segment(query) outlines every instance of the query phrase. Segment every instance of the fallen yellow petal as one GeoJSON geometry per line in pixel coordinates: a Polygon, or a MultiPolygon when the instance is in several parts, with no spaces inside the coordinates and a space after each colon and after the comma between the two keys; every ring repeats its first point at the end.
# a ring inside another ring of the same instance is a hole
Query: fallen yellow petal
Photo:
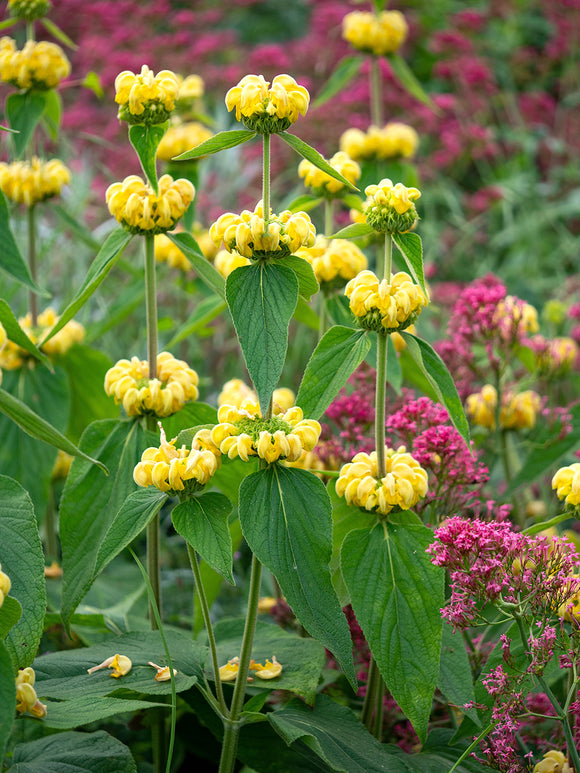
{"type": "MultiPolygon", "coordinates": [[[[155,676],[155,681],[170,681],[171,677],[169,666],[161,667],[152,662],[148,662],[148,666],[149,665],[157,669],[157,673],[155,676]]],[[[173,676],[177,675],[177,669],[173,669],[173,676]]]]}

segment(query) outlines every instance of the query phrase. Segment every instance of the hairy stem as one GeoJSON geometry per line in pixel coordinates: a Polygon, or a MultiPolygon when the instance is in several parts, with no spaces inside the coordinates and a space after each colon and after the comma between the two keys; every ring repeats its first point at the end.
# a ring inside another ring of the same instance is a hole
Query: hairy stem
{"type": "Polygon", "coordinates": [[[370,96],[371,123],[380,128],[383,124],[383,117],[381,93],[381,78],[379,56],[370,56],[369,78],[370,96]]]}
{"type": "MultiPolygon", "coordinates": [[[[35,283],[37,279],[36,248],[35,206],[33,205],[28,208],[27,227],[28,225],[28,260],[31,277],[35,283]]],[[[31,290],[29,294],[29,300],[31,319],[31,324],[33,328],[37,326],[38,312],[38,301],[36,293],[31,290]]]]}

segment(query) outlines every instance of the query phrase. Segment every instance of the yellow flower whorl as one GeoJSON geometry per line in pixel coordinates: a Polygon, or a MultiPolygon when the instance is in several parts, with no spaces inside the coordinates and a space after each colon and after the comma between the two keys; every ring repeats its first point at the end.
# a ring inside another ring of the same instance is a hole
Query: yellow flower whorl
{"type": "Polygon", "coordinates": [[[26,42],[22,50],[18,51],[14,39],[3,36],[0,40],[0,80],[10,83],[20,89],[27,90],[31,89],[46,90],[56,88],[64,78],[69,76],[71,69],[71,65],[64,52],[57,44],[45,41],[37,42],[30,40],[26,42]]]}
{"type": "Polygon", "coordinates": [[[346,239],[338,239],[328,240],[323,236],[319,235],[311,248],[304,247],[297,250],[297,255],[310,263],[314,271],[316,278],[320,284],[340,286],[367,268],[367,258],[360,248],[346,239]]]}
{"type": "Polygon", "coordinates": [[[241,255],[235,250],[228,251],[224,249],[218,251],[214,259],[214,265],[217,270],[224,279],[238,267],[243,266],[250,265],[250,260],[247,258],[241,255]]]}
{"type": "Polygon", "coordinates": [[[539,329],[538,316],[537,310],[530,304],[522,301],[513,296],[509,295],[497,304],[493,320],[493,325],[497,326],[506,341],[514,340],[523,335],[537,333],[539,329]]]}
{"type": "Polygon", "coordinates": [[[176,75],[179,87],[178,101],[189,101],[203,97],[204,91],[204,82],[200,75],[192,74],[184,78],[180,75],[176,75]]]}
{"type": "Polygon", "coordinates": [[[259,201],[254,211],[244,210],[241,214],[225,213],[210,227],[209,233],[212,240],[218,247],[222,242],[229,252],[237,251],[242,256],[254,260],[285,257],[296,252],[301,246],[313,246],[315,239],[315,228],[306,212],[291,213],[288,209],[277,215],[270,212],[270,217],[265,229],[262,201],[259,201]]]}
{"type": "MultiPolygon", "coordinates": [[[[254,390],[243,381],[235,378],[225,382],[217,399],[218,408],[224,405],[229,405],[239,408],[245,400],[250,400],[254,406],[257,402],[257,396],[254,390]]],[[[273,409],[275,414],[286,411],[295,405],[295,393],[289,388],[282,387],[274,390],[272,397],[273,403],[273,409]]]]}
{"type": "Polygon", "coordinates": [[[398,11],[383,11],[378,14],[367,12],[355,12],[347,13],[343,20],[342,37],[358,50],[377,55],[383,55],[396,52],[405,40],[408,32],[408,26],[403,15],[398,11]]]}
{"type": "Polygon", "coordinates": [[[199,379],[197,373],[183,361],[175,358],[169,352],[161,352],[157,358],[157,378],[149,379],[149,363],[134,356],[131,360],[123,359],[119,361],[106,373],[104,386],[106,394],[114,397],[116,404],[122,403],[124,409],[129,416],[137,416],[145,414],[153,414],[159,417],[169,416],[177,412],[188,402],[195,401],[199,395],[197,387],[199,379]]]}
{"type": "Polygon", "coordinates": [[[46,162],[34,156],[30,161],[21,161],[10,163],[0,163],[0,188],[10,201],[30,207],[39,202],[60,194],[63,186],[70,183],[70,171],[58,158],[46,162]]]}
{"type": "Polygon", "coordinates": [[[400,122],[390,122],[381,129],[371,125],[366,133],[357,128],[350,128],[343,133],[340,139],[340,148],[356,161],[371,159],[411,158],[415,155],[419,142],[419,138],[415,129],[408,125],[400,122]]]}
{"type": "Polygon", "coordinates": [[[348,283],[345,289],[345,294],[350,300],[350,308],[362,327],[384,333],[404,330],[414,323],[424,307],[428,305],[428,299],[420,287],[414,284],[410,276],[405,271],[391,275],[390,282],[385,279],[380,282],[372,271],[364,270],[348,283]]]}
{"type": "Polygon", "coordinates": [[[159,180],[159,195],[155,194],[152,188],[136,175],[130,175],[121,182],[114,183],[106,190],[106,201],[111,215],[127,230],[132,233],[149,234],[156,235],[173,229],[194,199],[195,189],[191,181],[181,178],[174,181],[170,175],[165,174],[159,180]]]}
{"type": "Polygon", "coordinates": [[[155,124],[164,123],[175,108],[175,102],[178,97],[180,88],[177,76],[172,71],[162,70],[156,76],[147,65],[143,65],[140,73],[136,74],[128,70],[120,72],[115,79],[115,101],[120,105],[118,115],[120,120],[124,120],[131,124],[155,124]]]}
{"type": "Polygon", "coordinates": [[[39,718],[45,717],[47,713],[47,707],[39,701],[34,687],[35,679],[35,671],[30,667],[19,670],[15,680],[16,684],[16,696],[17,698],[16,711],[23,714],[27,712],[33,716],[39,718]]]}
{"type": "Polygon", "coordinates": [[[556,490],[556,493],[559,499],[564,501],[566,505],[575,506],[580,505],[580,463],[574,463],[568,466],[560,468],[555,474],[552,479],[552,488],[556,490]]]}
{"type": "MultiPolygon", "coordinates": [[[[51,339],[41,346],[41,351],[51,358],[62,356],[76,343],[80,343],[84,339],[85,333],[84,326],[74,320],[70,320],[51,339]]],[[[55,325],[60,318],[52,307],[48,307],[37,317],[37,326],[33,327],[30,313],[18,320],[19,325],[33,343],[38,344],[55,325]]],[[[8,339],[5,346],[0,348],[0,367],[10,371],[22,367],[25,362],[34,362],[31,354],[27,351],[8,339]]]]}
{"type": "Polygon", "coordinates": [[[166,262],[170,267],[178,269],[184,272],[189,271],[192,267],[191,263],[181,250],[164,234],[160,234],[155,237],[154,247],[155,253],[155,259],[159,262],[166,262]]]}
{"type": "Polygon", "coordinates": [[[203,443],[208,448],[226,455],[231,459],[238,457],[247,462],[250,456],[258,456],[270,464],[279,460],[297,461],[305,451],[312,451],[319,439],[321,428],[317,421],[304,419],[302,410],[295,406],[286,411],[280,410],[270,419],[262,419],[258,405],[252,398],[243,400],[239,407],[225,404],[220,407],[218,413],[218,424],[211,430],[202,430],[196,434],[193,445],[197,442],[203,443]]]}
{"type": "Polygon", "coordinates": [[[348,504],[363,508],[369,511],[376,511],[385,515],[395,508],[406,510],[412,507],[427,494],[428,480],[427,473],[402,445],[396,450],[385,447],[385,457],[386,475],[379,479],[378,475],[376,451],[370,454],[360,453],[354,456],[352,462],[343,465],[336,483],[336,492],[338,496],[344,496],[348,504]]]}
{"type": "Polygon", "coordinates": [[[297,84],[294,78],[286,74],[275,76],[269,89],[270,82],[266,81],[262,75],[247,75],[234,87],[227,92],[225,100],[228,111],[235,110],[236,119],[243,122],[250,130],[265,134],[278,133],[289,127],[301,115],[305,115],[308,109],[310,97],[307,89],[297,84]]]}
{"type": "Polygon", "coordinates": [[[168,162],[177,156],[196,147],[213,136],[213,132],[199,122],[191,122],[187,123],[170,126],[160,143],[157,152],[157,156],[160,160],[168,162]]]}
{"type": "Polygon", "coordinates": [[[142,487],[153,486],[164,492],[170,492],[174,494],[185,491],[191,493],[203,487],[216,472],[220,463],[220,458],[209,450],[188,449],[184,444],[179,449],[175,448],[176,438],[167,443],[165,433],[161,430],[161,442],[159,447],[150,447],[143,452],[140,462],[136,465],[133,476],[136,483],[142,487]]]}
{"type": "MultiPolygon", "coordinates": [[[[536,419],[541,407],[541,397],[531,389],[520,393],[506,392],[502,395],[502,404],[500,410],[500,427],[504,429],[511,429],[518,430],[531,428],[535,425],[536,419]]],[[[466,402],[466,412],[473,424],[490,429],[495,429],[496,423],[497,394],[495,386],[487,384],[478,393],[474,393],[468,396],[466,402]]]]}
{"type": "Polygon", "coordinates": [[[401,183],[393,184],[390,179],[384,178],[378,184],[366,186],[365,192],[367,199],[365,203],[364,210],[367,223],[379,232],[392,233],[403,233],[408,231],[417,223],[418,216],[414,202],[422,195],[419,190],[413,187],[407,187],[401,183]]]}
{"type": "MultiPolygon", "coordinates": [[[[317,167],[305,158],[298,165],[298,175],[304,178],[304,186],[313,189],[316,194],[331,198],[342,195],[347,189],[345,185],[317,167]]],[[[361,170],[359,164],[343,151],[338,151],[327,163],[353,185],[361,177],[361,170]]]]}

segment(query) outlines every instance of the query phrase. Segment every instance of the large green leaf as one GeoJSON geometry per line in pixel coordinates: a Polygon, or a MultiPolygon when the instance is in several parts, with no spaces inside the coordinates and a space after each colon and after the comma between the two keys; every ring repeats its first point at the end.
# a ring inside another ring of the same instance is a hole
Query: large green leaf
{"type": "Polygon", "coordinates": [[[140,488],[130,494],[123,502],[103,538],[98,551],[94,573],[95,577],[126,547],[143,531],[149,522],[161,509],[168,498],[167,494],[153,487],[140,488]]]}
{"type": "Polygon", "coordinates": [[[241,484],[239,509],[242,528],[248,544],[259,560],[273,572],[293,612],[307,631],[325,645],[335,656],[352,684],[356,684],[352,660],[352,644],[347,623],[331,582],[329,566],[332,548],[331,517],[330,500],[322,482],[314,475],[304,470],[276,465],[271,465],[245,479],[241,484]]]}
{"type": "Polygon", "coordinates": [[[54,369],[52,364],[45,354],[40,351],[21,327],[19,323],[8,304],[5,300],[0,299],[0,321],[5,329],[8,339],[22,348],[46,366],[50,370],[54,369]]]}
{"type": "MultiPolygon", "coordinates": [[[[324,649],[322,645],[313,639],[304,638],[283,630],[277,625],[258,620],[252,650],[252,658],[262,664],[273,656],[283,665],[282,675],[274,680],[262,680],[256,677],[250,687],[270,690],[288,690],[297,694],[309,704],[313,704],[321,672],[325,662],[324,649]]],[[[221,665],[240,653],[245,621],[244,618],[222,620],[216,624],[214,630],[218,651],[218,661],[221,665]]],[[[214,678],[210,665],[208,663],[209,677],[214,678]]]]}
{"type": "Polygon", "coordinates": [[[382,520],[372,530],[360,529],[350,532],[344,540],[341,555],[341,568],[351,599],[352,605],[387,687],[413,725],[420,739],[425,739],[435,689],[439,673],[442,623],[440,608],[444,602],[444,571],[433,565],[425,551],[433,537],[431,530],[419,524],[395,525],[382,520]]]}
{"type": "Polygon", "coordinates": [[[216,492],[209,492],[195,495],[176,506],[172,512],[172,519],[175,530],[199,553],[206,562],[231,584],[235,585],[232,569],[233,556],[231,535],[228,526],[228,519],[233,507],[227,496],[216,492]]]}
{"type": "Polygon", "coordinates": [[[96,290],[116,263],[133,236],[122,228],[118,228],[109,234],[99,252],[90,266],[85,280],[73,299],[61,314],[58,321],[41,342],[41,345],[51,338],[70,321],[96,290]]]}
{"type": "Polygon", "coordinates": [[[300,155],[322,171],[340,182],[347,188],[351,190],[358,191],[359,189],[351,183],[327,162],[319,152],[298,137],[283,130],[277,135],[295,150],[300,155]]]}
{"type": "Polygon", "coordinates": [[[61,499],[60,522],[64,577],[61,614],[66,624],[94,579],[97,559],[101,543],[112,521],[126,499],[137,487],[133,479],[133,471],[141,456],[142,451],[153,441],[154,436],[144,432],[139,422],[130,421],[101,420],[90,425],[81,438],[80,448],[97,457],[112,471],[108,478],[97,468],[81,459],[75,459],[65,485],[61,499]]]}
{"type": "Polygon", "coordinates": [[[395,77],[408,93],[419,101],[428,106],[435,111],[436,107],[430,97],[425,91],[403,58],[397,54],[391,54],[386,57],[390,64],[395,77]]]}
{"type": "Polygon", "coordinates": [[[348,327],[334,326],[327,331],[318,344],[309,361],[300,386],[296,401],[309,418],[319,419],[328,407],[348,378],[364,359],[371,345],[369,337],[364,330],[354,330],[348,327]]]}
{"type": "Polygon", "coordinates": [[[32,278],[30,271],[19,250],[10,227],[10,215],[7,203],[4,195],[0,190],[0,238],[2,245],[2,249],[0,252],[0,268],[18,282],[24,285],[33,291],[46,297],[48,293],[40,288],[32,278]]]}
{"type": "Polygon", "coordinates": [[[308,261],[296,255],[292,255],[280,261],[282,265],[289,267],[293,270],[297,277],[299,285],[299,292],[302,297],[309,301],[313,295],[317,293],[320,288],[312,267],[308,261]]]}
{"type": "Polygon", "coordinates": [[[26,667],[31,664],[38,648],[42,634],[46,604],[46,595],[44,575],[44,558],[32,502],[28,494],[18,482],[0,475],[0,562],[2,569],[9,577],[12,584],[10,595],[18,601],[22,608],[22,617],[10,630],[4,644],[12,657],[14,668],[26,667]]]}
{"type": "Polygon", "coordinates": [[[465,704],[475,701],[472,672],[469,662],[465,645],[460,631],[454,631],[450,625],[444,623],[442,631],[442,641],[439,676],[437,684],[440,690],[447,699],[470,717],[479,726],[479,720],[475,709],[466,710],[462,708],[465,704]]]}
{"type": "Polygon", "coordinates": [[[393,235],[393,239],[403,257],[406,268],[417,284],[422,288],[423,292],[427,295],[427,290],[425,285],[423,261],[422,241],[419,235],[414,233],[403,233],[393,235]]]}
{"type": "Polygon", "coordinates": [[[22,608],[19,602],[11,596],[8,596],[4,598],[0,615],[0,641],[3,641],[10,630],[20,619],[22,615],[22,608]]]}
{"type": "MultiPolygon", "coordinates": [[[[7,739],[10,735],[15,715],[16,705],[15,670],[10,655],[3,642],[0,640],[0,764],[4,757],[4,751],[7,739]]],[[[0,619],[3,613],[0,612],[0,619]]]]}
{"type": "Polygon", "coordinates": [[[6,100],[6,115],[12,129],[19,133],[12,135],[16,157],[22,156],[45,110],[48,93],[32,90],[21,93],[14,93],[9,95],[6,100]]]}
{"type": "Polygon", "coordinates": [[[159,145],[168,128],[168,122],[152,125],[137,124],[129,127],[129,139],[137,154],[144,172],[148,180],[156,194],[158,193],[158,186],[156,162],[156,154],[159,145]]]}
{"type": "MultiPolygon", "coordinates": [[[[398,746],[390,744],[385,747],[387,751],[395,756],[404,766],[405,773],[448,773],[453,767],[453,763],[457,761],[468,745],[464,740],[459,746],[452,743],[453,730],[440,728],[433,730],[429,735],[420,753],[410,755],[406,753],[398,746]]],[[[481,763],[469,756],[455,769],[456,773],[481,773],[482,767],[481,763]]],[[[471,728],[475,731],[470,735],[477,735],[477,728],[471,728]]],[[[461,727],[468,722],[464,720],[461,727]]]]}
{"type": "Polygon", "coordinates": [[[177,438],[176,446],[179,447],[183,444],[190,445],[195,431],[190,431],[201,425],[213,424],[217,424],[217,409],[208,404],[200,401],[195,401],[185,405],[181,410],[169,417],[164,418],[161,422],[168,439],[177,438]]]}
{"type": "Polygon", "coordinates": [[[43,725],[54,729],[68,730],[114,716],[126,713],[132,713],[158,707],[167,709],[167,704],[150,701],[108,697],[80,696],[80,697],[62,701],[46,701],[47,709],[47,716],[43,720],[43,725]]]}
{"type": "Polygon", "coordinates": [[[71,732],[46,737],[20,744],[15,747],[12,763],[10,770],[14,773],[84,773],[137,773],[137,769],[129,749],[118,740],[104,731],[99,731],[92,733],[71,732]]]}
{"type": "Polygon", "coordinates": [[[358,73],[364,60],[362,57],[354,55],[344,57],[338,64],[326,83],[324,85],[312,105],[313,109],[321,106],[338,93],[349,84],[358,73]]]}
{"type": "Polygon", "coordinates": [[[248,141],[257,135],[256,133],[246,130],[233,130],[220,132],[194,148],[181,154],[172,160],[176,161],[192,159],[196,159],[219,152],[225,149],[231,148],[248,141]]]}
{"type": "Polygon", "coordinates": [[[268,720],[288,745],[302,740],[325,761],[329,770],[345,773],[406,773],[406,767],[392,755],[385,751],[385,747],[369,733],[349,708],[341,705],[326,695],[319,695],[313,710],[297,699],[292,701],[279,710],[268,714],[268,720]]]}
{"type": "Polygon", "coordinates": [[[401,333],[406,342],[408,351],[432,387],[439,401],[447,410],[453,424],[469,446],[470,440],[469,427],[462,404],[451,376],[442,359],[427,342],[407,332],[401,333]]]}
{"type": "Polygon", "coordinates": [[[206,258],[196,241],[191,234],[185,233],[174,233],[168,232],[166,235],[184,254],[189,259],[192,264],[193,268],[205,284],[223,299],[225,298],[224,279],[210,262],[206,258]]]}
{"type": "Polygon", "coordinates": [[[42,125],[46,130],[52,141],[57,142],[59,131],[61,124],[63,106],[61,97],[57,90],[52,89],[46,92],[46,100],[45,109],[42,118],[42,125]]]}
{"type": "Polygon", "coordinates": [[[257,393],[264,416],[272,394],[279,381],[286,355],[288,340],[288,326],[298,300],[298,280],[293,270],[279,264],[273,264],[257,261],[251,265],[238,268],[228,276],[226,284],[226,297],[249,373],[257,393]]]}
{"type": "Polygon", "coordinates": [[[355,239],[365,237],[376,232],[371,226],[365,223],[353,223],[341,229],[337,232],[329,237],[327,238],[336,239],[334,238],[349,239],[355,239]]]}

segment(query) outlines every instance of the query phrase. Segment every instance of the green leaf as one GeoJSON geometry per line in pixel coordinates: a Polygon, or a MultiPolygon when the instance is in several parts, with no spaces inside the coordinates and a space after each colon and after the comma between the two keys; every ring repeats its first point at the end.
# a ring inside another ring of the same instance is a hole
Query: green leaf
{"type": "MultiPolygon", "coordinates": [[[[3,642],[0,640],[0,761],[4,760],[4,752],[6,743],[11,733],[12,727],[16,712],[16,699],[15,670],[10,655],[3,642]]],[[[0,621],[2,616],[0,612],[0,621]]]]}
{"type": "Polygon", "coordinates": [[[352,646],[348,626],[330,579],[329,563],[332,549],[331,516],[330,500],[322,482],[314,475],[306,471],[274,464],[247,477],[241,484],[239,510],[244,535],[255,556],[272,571],[295,615],[307,631],[327,647],[335,655],[352,685],[357,684],[352,661],[352,646]]]}
{"type": "Polygon", "coordinates": [[[541,533],[546,530],[551,529],[556,526],[565,521],[570,520],[572,516],[570,512],[565,512],[557,516],[548,520],[537,523],[523,530],[522,533],[528,536],[533,536],[541,533]]]}
{"type": "Polygon", "coordinates": [[[205,284],[223,299],[225,298],[224,279],[210,262],[206,258],[194,238],[189,233],[174,233],[168,232],[166,235],[184,254],[191,262],[193,268],[205,284]]]}
{"type": "Polygon", "coordinates": [[[47,18],[42,18],[40,21],[48,32],[54,37],[62,43],[73,50],[77,50],[78,46],[70,39],[66,33],[62,30],[53,22],[47,18]]]}
{"type": "Polygon", "coordinates": [[[344,541],[341,553],[341,568],[351,599],[353,609],[388,689],[411,722],[420,739],[425,740],[433,697],[439,673],[442,621],[440,610],[444,602],[444,571],[433,565],[425,551],[433,538],[431,530],[421,525],[394,525],[382,520],[370,531],[363,529],[350,532],[344,541]]]}
{"type": "Polygon", "coordinates": [[[176,445],[179,447],[183,444],[190,444],[195,433],[186,434],[190,428],[208,424],[212,425],[217,424],[217,409],[201,401],[195,401],[195,402],[187,404],[177,413],[169,417],[162,419],[161,423],[169,439],[176,437],[178,438],[176,445]]]}
{"type": "Polygon", "coordinates": [[[231,584],[236,585],[232,572],[232,563],[233,559],[232,542],[228,525],[228,517],[232,510],[232,503],[225,495],[214,492],[209,492],[196,495],[176,506],[172,512],[172,519],[175,530],[199,553],[206,562],[231,584]]]}
{"type": "Polygon", "coordinates": [[[17,16],[13,18],[9,18],[0,22],[0,30],[3,30],[13,26],[18,20],[17,16]]]}
{"type": "Polygon", "coordinates": [[[349,84],[358,73],[363,62],[363,58],[358,56],[346,56],[340,61],[331,75],[312,104],[312,108],[315,109],[321,106],[338,93],[349,84]]]}
{"type": "Polygon", "coordinates": [[[122,228],[118,228],[109,234],[99,252],[90,266],[85,280],[73,299],[61,314],[57,323],[42,341],[40,346],[50,339],[69,322],[96,290],[116,263],[133,236],[122,228]]]}
{"type": "Polygon", "coordinates": [[[324,172],[340,182],[348,188],[355,191],[359,190],[337,171],[312,147],[295,135],[283,131],[277,135],[294,149],[297,153],[324,172]]]}
{"type": "Polygon", "coordinates": [[[298,321],[315,331],[318,331],[319,327],[319,318],[315,311],[311,308],[302,296],[299,296],[296,308],[292,318],[298,321]]]}
{"type": "Polygon", "coordinates": [[[355,239],[364,237],[376,233],[372,227],[365,223],[355,223],[347,226],[326,238],[333,239],[337,238],[346,239],[355,239]]]}
{"type": "Polygon", "coordinates": [[[20,619],[22,615],[22,608],[19,602],[11,596],[8,596],[4,598],[0,614],[0,642],[3,641],[10,630],[20,619]]]}
{"type": "MultiPolygon", "coordinates": [[[[120,690],[124,696],[131,692],[146,695],[171,695],[171,682],[155,682],[156,670],[147,665],[149,660],[161,666],[166,665],[166,655],[160,632],[138,631],[107,639],[87,648],[49,653],[36,658],[33,665],[36,675],[35,689],[39,697],[52,698],[65,701],[119,695],[120,690]],[[128,656],[132,663],[131,671],[119,678],[112,678],[110,669],[105,668],[89,675],[88,669],[101,663],[107,658],[117,653],[128,656]]],[[[207,655],[207,648],[195,641],[185,632],[165,629],[165,636],[168,643],[174,668],[178,671],[175,679],[177,692],[188,689],[203,678],[202,667],[207,655]]]]}
{"type": "Polygon", "coordinates": [[[137,773],[137,769],[129,749],[121,742],[104,731],[99,731],[92,733],[81,733],[72,731],[18,744],[15,748],[11,768],[12,773],[63,773],[66,769],[66,773],[137,773]]]}
{"type": "Polygon", "coordinates": [[[39,350],[20,326],[9,305],[2,299],[0,299],[0,321],[5,328],[8,339],[22,348],[42,363],[51,371],[53,370],[53,365],[46,355],[39,350]]]}
{"type": "Polygon", "coordinates": [[[0,238],[2,245],[2,249],[0,252],[0,268],[18,282],[24,285],[36,293],[48,298],[49,294],[38,286],[32,278],[28,267],[21,255],[11,230],[10,225],[10,214],[4,193],[0,192],[0,238]]]}
{"type": "Polygon", "coordinates": [[[228,276],[226,283],[226,297],[249,373],[257,393],[264,416],[273,391],[277,385],[285,362],[288,340],[288,325],[296,306],[298,295],[298,280],[293,270],[277,263],[271,264],[259,261],[251,265],[238,268],[228,276]]]}
{"type": "Polygon", "coordinates": [[[208,297],[201,299],[190,316],[185,323],[181,325],[168,343],[166,347],[169,350],[184,339],[192,335],[205,328],[227,308],[227,305],[221,297],[212,295],[208,297]]]}
{"type": "Polygon", "coordinates": [[[336,294],[326,299],[327,309],[328,313],[335,325],[339,325],[357,330],[360,330],[353,314],[349,306],[349,299],[345,296],[340,294],[336,294]]]}
{"type": "Polygon", "coordinates": [[[143,531],[149,522],[161,509],[168,498],[167,494],[153,487],[139,489],[131,493],[122,503],[102,540],[98,551],[94,573],[95,577],[126,547],[143,531]]]}
{"type": "Polygon", "coordinates": [[[74,236],[85,244],[93,251],[98,251],[100,247],[99,243],[92,234],[85,224],[80,222],[64,208],[58,204],[52,203],[51,209],[63,222],[66,227],[74,236]]]}
{"type": "Polygon", "coordinates": [[[158,193],[158,186],[156,162],[156,156],[158,147],[168,128],[168,121],[162,124],[150,125],[137,124],[129,127],[129,139],[138,155],[142,168],[148,180],[156,194],[158,193]]]}
{"type": "Polygon", "coordinates": [[[191,159],[196,159],[219,152],[225,149],[231,148],[248,141],[257,135],[256,133],[246,130],[234,130],[220,132],[194,148],[172,159],[175,161],[191,159]]]}
{"type": "Polygon", "coordinates": [[[46,106],[42,117],[43,123],[52,141],[57,141],[62,117],[62,111],[63,107],[60,95],[56,90],[53,89],[46,92],[46,106]]]}
{"type": "Polygon", "coordinates": [[[28,667],[32,662],[38,648],[43,631],[44,616],[46,607],[46,595],[44,575],[44,557],[33,507],[30,497],[20,484],[10,478],[0,475],[0,539],[2,571],[8,575],[12,584],[10,593],[22,606],[22,617],[10,630],[5,641],[5,645],[13,660],[14,668],[28,667]]]}
{"type": "MultiPolygon", "coordinates": [[[[278,625],[258,620],[251,655],[255,661],[263,664],[274,655],[283,668],[280,677],[272,680],[263,680],[251,674],[255,678],[250,687],[266,690],[288,690],[294,692],[310,705],[314,703],[321,671],[325,663],[324,648],[319,642],[281,629],[278,625]]],[[[223,663],[240,653],[245,621],[243,618],[221,620],[215,626],[214,632],[218,646],[218,662],[223,663]]],[[[213,671],[208,663],[209,677],[214,679],[213,671]]]]}
{"type": "Polygon", "coordinates": [[[321,197],[317,197],[310,194],[303,194],[292,200],[292,202],[285,208],[294,213],[301,212],[308,212],[320,205],[325,200],[321,197]]]}
{"type": "Polygon", "coordinates": [[[47,715],[42,724],[48,727],[64,730],[68,730],[117,715],[125,713],[132,713],[158,707],[167,708],[167,704],[150,701],[126,699],[111,697],[80,696],[66,701],[53,701],[47,700],[47,715]]]}
{"type": "Polygon", "coordinates": [[[369,733],[350,709],[341,705],[326,695],[318,695],[313,711],[301,701],[293,700],[281,709],[268,714],[268,720],[286,743],[291,745],[302,739],[328,766],[329,770],[345,773],[407,773],[404,764],[388,753],[382,744],[369,733]]]}
{"type": "Polygon", "coordinates": [[[422,242],[420,236],[414,233],[393,234],[393,239],[403,257],[405,265],[410,274],[428,297],[424,276],[422,242]]]}
{"type": "Polygon", "coordinates": [[[434,111],[438,110],[429,95],[425,92],[422,86],[417,79],[402,57],[397,54],[391,54],[386,57],[390,64],[394,75],[399,82],[408,93],[416,99],[429,107],[434,111]]]}
{"type": "Polygon", "coordinates": [[[427,342],[407,332],[401,333],[406,342],[408,351],[433,389],[439,402],[447,409],[452,422],[469,447],[470,439],[469,427],[461,401],[452,378],[443,361],[440,357],[427,342]]]}
{"type": "Polygon", "coordinates": [[[353,330],[347,327],[335,326],[327,331],[318,344],[309,361],[300,386],[296,401],[307,417],[317,419],[323,414],[348,378],[364,359],[371,345],[369,338],[364,330],[353,330]]]}
{"type": "Polygon", "coordinates": [[[472,673],[461,631],[454,631],[451,625],[444,622],[442,632],[442,640],[439,675],[437,685],[440,690],[447,699],[461,711],[465,713],[479,726],[480,722],[475,709],[462,709],[463,705],[475,700],[472,673]]]}
{"type": "Polygon", "coordinates": [[[7,97],[5,111],[11,128],[19,133],[12,136],[16,158],[22,156],[45,110],[47,98],[47,92],[30,90],[23,93],[17,93],[11,94],[7,97]]]}
{"type": "Polygon", "coordinates": [[[299,294],[308,301],[318,292],[320,288],[311,264],[306,260],[296,255],[292,255],[280,261],[280,264],[292,269],[297,276],[299,287],[299,294]]]}
{"type": "Polygon", "coordinates": [[[397,354],[391,335],[388,336],[387,353],[387,380],[391,385],[397,394],[400,394],[403,381],[403,373],[398,354],[397,354]]]}
{"type": "Polygon", "coordinates": [[[387,0],[372,0],[373,3],[378,14],[379,13],[384,9],[384,8],[386,1],[387,0]]]}
{"type": "Polygon", "coordinates": [[[65,625],[94,580],[97,558],[101,543],[115,515],[125,500],[137,487],[133,479],[133,471],[150,439],[144,432],[139,422],[129,421],[101,420],[90,425],[81,438],[80,447],[86,452],[100,459],[113,473],[106,479],[100,470],[81,459],[75,459],[62,493],[60,515],[60,531],[64,571],[61,614],[65,625]]]}
{"type": "Polygon", "coordinates": [[[86,75],[81,84],[84,87],[92,91],[97,97],[97,98],[102,99],[104,95],[104,91],[100,77],[97,73],[93,71],[89,71],[86,75]]]}

